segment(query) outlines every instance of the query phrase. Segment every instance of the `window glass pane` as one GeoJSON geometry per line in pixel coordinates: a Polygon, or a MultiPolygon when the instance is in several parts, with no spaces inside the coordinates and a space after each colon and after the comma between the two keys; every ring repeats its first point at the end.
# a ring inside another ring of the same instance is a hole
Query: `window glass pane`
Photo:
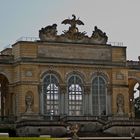
{"type": "Polygon", "coordinates": [[[83,96],[82,91],[83,93],[82,88],[82,82],[80,78],[78,76],[74,75],[75,76],[70,77],[68,81],[68,100],[69,98],[68,103],[68,107],[69,105],[68,110],[69,115],[82,115],[82,108],[83,100],[83,96]]]}
{"type": "Polygon", "coordinates": [[[97,77],[93,79],[92,84],[92,99],[93,115],[99,116],[100,115],[106,115],[106,86],[105,86],[106,84],[105,79],[101,76],[97,76],[97,77]]]}
{"type": "Polygon", "coordinates": [[[47,98],[47,100],[50,100],[50,95],[48,93],[47,98]]]}
{"type": "Polygon", "coordinates": [[[51,74],[47,75],[45,76],[47,77],[45,77],[43,82],[44,84],[43,83],[44,87],[43,85],[44,105],[44,112],[45,114],[54,115],[58,115],[59,106],[58,102],[59,104],[58,100],[59,100],[58,88],[59,90],[58,86],[58,82],[55,76],[51,74]]]}

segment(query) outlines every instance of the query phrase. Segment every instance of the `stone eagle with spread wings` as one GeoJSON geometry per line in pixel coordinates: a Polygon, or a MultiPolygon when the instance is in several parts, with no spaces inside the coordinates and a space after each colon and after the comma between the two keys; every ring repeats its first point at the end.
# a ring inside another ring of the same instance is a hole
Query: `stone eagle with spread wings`
{"type": "Polygon", "coordinates": [[[76,26],[76,24],[80,25],[84,25],[84,24],[80,19],[79,21],[79,17],[76,21],[76,16],[74,14],[72,15],[73,19],[64,19],[66,20],[62,21],[62,24],[69,24],[73,27],[74,26],[76,26]]]}
{"type": "Polygon", "coordinates": [[[66,20],[62,21],[62,24],[70,24],[71,25],[69,29],[70,30],[72,30],[77,29],[76,25],[84,25],[84,23],[80,20],[78,19],[80,18],[76,19],[76,17],[73,13],[72,17],[74,18],[70,19],[64,19],[66,20]]]}

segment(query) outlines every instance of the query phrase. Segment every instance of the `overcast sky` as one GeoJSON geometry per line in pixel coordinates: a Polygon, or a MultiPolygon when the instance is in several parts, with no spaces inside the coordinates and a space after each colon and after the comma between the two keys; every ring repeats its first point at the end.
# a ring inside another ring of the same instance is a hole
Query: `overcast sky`
{"type": "Polygon", "coordinates": [[[127,60],[138,60],[138,56],[140,55],[140,42],[139,44],[140,38],[140,0],[0,0],[0,50],[2,50],[4,46],[15,43],[16,40],[22,36],[38,37],[38,30],[48,25],[55,23],[59,26],[57,27],[59,35],[64,30],[68,29],[68,25],[61,25],[61,22],[65,19],[69,17],[71,18],[71,15],[74,14],[78,17],[84,22],[85,26],[79,26],[79,31],[86,31],[89,36],[91,35],[93,30],[95,25],[96,26],[106,33],[110,42],[123,42],[123,46],[127,46],[127,60]]]}

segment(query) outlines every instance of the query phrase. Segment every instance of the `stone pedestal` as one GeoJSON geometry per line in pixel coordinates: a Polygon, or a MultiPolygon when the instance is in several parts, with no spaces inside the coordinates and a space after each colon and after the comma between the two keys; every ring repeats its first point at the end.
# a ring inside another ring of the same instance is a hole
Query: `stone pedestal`
{"type": "Polygon", "coordinates": [[[129,120],[129,118],[128,114],[122,113],[124,114],[118,114],[118,113],[112,117],[112,120],[129,120]]]}
{"type": "Polygon", "coordinates": [[[36,113],[31,112],[33,113],[26,113],[28,112],[25,113],[18,117],[17,121],[20,122],[20,121],[24,121],[25,119],[25,121],[32,120],[43,120],[43,118],[40,114],[36,113]]]}

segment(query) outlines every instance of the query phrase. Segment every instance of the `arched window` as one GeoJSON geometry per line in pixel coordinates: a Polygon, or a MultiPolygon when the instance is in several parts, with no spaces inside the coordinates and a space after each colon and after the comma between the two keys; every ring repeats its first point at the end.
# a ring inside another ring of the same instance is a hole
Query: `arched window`
{"type": "Polygon", "coordinates": [[[104,78],[102,77],[104,76],[97,76],[93,79],[92,84],[92,105],[93,115],[98,116],[107,115],[107,100],[106,102],[107,95],[106,82],[104,78]]]}
{"type": "Polygon", "coordinates": [[[43,103],[44,107],[44,114],[53,115],[58,115],[59,113],[59,90],[58,81],[56,77],[52,74],[48,74],[48,76],[47,74],[43,81],[43,97],[44,105],[43,103]]]}
{"type": "Polygon", "coordinates": [[[70,77],[68,81],[68,114],[71,115],[75,116],[76,115],[82,115],[83,109],[83,91],[82,82],[80,78],[78,76],[74,75],[70,77]]]}

